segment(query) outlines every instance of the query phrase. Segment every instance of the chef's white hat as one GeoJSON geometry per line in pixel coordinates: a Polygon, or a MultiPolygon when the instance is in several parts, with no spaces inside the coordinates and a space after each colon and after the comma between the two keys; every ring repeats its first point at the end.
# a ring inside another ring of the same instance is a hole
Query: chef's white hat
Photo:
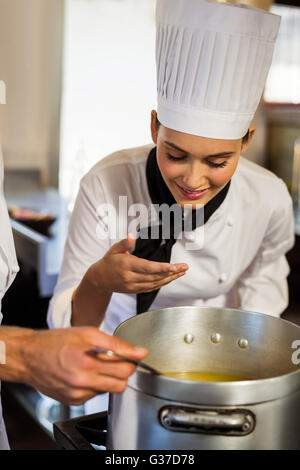
{"type": "Polygon", "coordinates": [[[281,17],[247,5],[238,4],[218,3],[207,0],[157,0],[156,17],[157,26],[156,49],[158,104],[157,114],[160,122],[166,127],[189,134],[218,139],[239,139],[245,135],[259,103],[272,59],[274,46],[280,23],[281,17]]]}

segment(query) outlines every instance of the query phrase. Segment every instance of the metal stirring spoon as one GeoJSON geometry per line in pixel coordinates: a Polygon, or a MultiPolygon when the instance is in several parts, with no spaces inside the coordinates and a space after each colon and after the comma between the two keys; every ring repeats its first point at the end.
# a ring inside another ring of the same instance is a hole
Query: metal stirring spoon
{"type": "Polygon", "coordinates": [[[136,360],[120,354],[114,352],[110,350],[106,350],[101,348],[94,348],[88,351],[97,355],[102,354],[108,355],[106,356],[111,357],[116,357],[123,360],[133,364],[156,375],[162,375],[161,372],[150,366],[141,361],[136,360]]]}

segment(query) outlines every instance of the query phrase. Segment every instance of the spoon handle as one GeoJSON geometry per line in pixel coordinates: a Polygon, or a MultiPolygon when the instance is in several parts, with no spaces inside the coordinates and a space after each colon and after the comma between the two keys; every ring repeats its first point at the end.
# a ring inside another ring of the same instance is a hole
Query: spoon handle
{"type": "Polygon", "coordinates": [[[125,361],[133,364],[156,375],[161,375],[160,372],[148,365],[141,361],[136,360],[112,351],[111,350],[107,350],[100,348],[94,348],[89,351],[97,355],[100,354],[104,354],[108,356],[109,357],[116,357],[125,361]]]}

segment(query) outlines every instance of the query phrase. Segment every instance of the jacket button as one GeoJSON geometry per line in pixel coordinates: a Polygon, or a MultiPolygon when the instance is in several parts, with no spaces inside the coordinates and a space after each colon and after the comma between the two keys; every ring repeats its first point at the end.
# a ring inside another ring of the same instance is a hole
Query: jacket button
{"type": "Polygon", "coordinates": [[[226,281],[228,277],[226,273],[222,273],[219,278],[219,283],[221,283],[226,282],[226,281]]]}
{"type": "Polygon", "coordinates": [[[227,220],[227,224],[229,227],[233,226],[233,222],[232,218],[228,218],[227,220]]]}

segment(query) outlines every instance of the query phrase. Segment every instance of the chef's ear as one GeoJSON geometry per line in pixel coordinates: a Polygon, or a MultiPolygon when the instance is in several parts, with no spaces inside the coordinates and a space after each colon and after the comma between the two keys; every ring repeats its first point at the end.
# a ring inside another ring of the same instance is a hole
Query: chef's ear
{"type": "Polygon", "coordinates": [[[155,110],[152,110],[151,113],[151,131],[152,139],[155,144],[157,144],[157,140],[159,128],[159,126],[157,123],[157,114],[155,110]]]}
{"type": "Polygon", "coordinates": [[[250,144],[252,140],[254,134],[256,130],[255,126],[251,126],[248,131],[248,135],[247,139],[243,140],[245,139],[242,140],[242,145],[241,152],[242,154],[246,151],[250,144]]]}

